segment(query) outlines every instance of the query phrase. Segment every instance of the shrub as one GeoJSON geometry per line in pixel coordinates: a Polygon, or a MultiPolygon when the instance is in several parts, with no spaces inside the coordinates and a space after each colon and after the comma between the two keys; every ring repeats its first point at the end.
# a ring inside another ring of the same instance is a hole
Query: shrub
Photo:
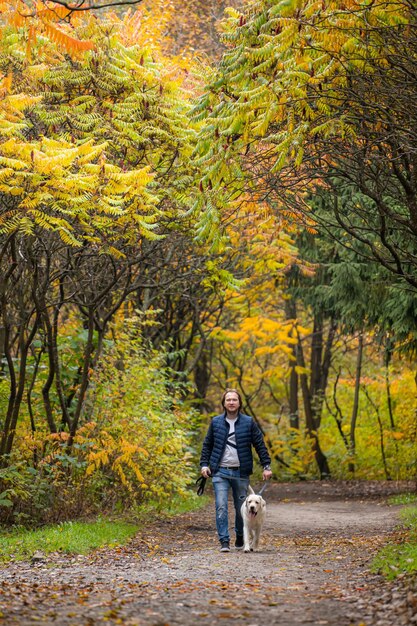
{"type": "Polygon", "coordinates": [[[61,521],[89,515],[100,511],[119,512],[139,506],[146,501],[162,502],[184,493],[190,481],[196,434],[198,430],[197,413],[187,407],[182,400],[184,389],[182,385],[173,383],[171,373],[166,366],[166,354],[144,346],[128,324],[128,330],[113,342],[107,342],[105,354],[100,368],[91,384],[89,406],[72,446],[67,432],[48,434],[39,431],[21,439],[14,459],[1,475],[0,511],[1,521],[9,523],[32,524],[61,521]]]}

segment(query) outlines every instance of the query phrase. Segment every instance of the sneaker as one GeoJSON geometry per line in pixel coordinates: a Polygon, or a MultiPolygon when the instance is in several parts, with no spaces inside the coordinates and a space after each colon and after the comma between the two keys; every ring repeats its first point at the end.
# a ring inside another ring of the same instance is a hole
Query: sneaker
{"type": "Polygon", "coordinates": [[[235,546],[237,548],[242,548],[244,544],[244,540],[243,535],[236,535],[235,546]]]}
{"type": "Polygon", "coordinates": [[[221,543],[221,547],[220,551],[223,552],[230,552],[230,548],[229,541],[222,541],[221,543]]]}

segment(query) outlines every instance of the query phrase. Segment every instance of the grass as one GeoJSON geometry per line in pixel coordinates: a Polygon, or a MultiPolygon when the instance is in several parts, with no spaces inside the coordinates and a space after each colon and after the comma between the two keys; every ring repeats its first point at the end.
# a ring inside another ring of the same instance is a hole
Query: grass
{"type": "Polygon", "coordinates": [[[390,504],[397,505],[405,505],[412,504],[417,502],[417,494],[413,493],[407,493],[403,494],[400,494],[392,496],[388,499],[388,503],[390,504]]]}
{"type": "Polygon", "coordinates": [[[161,503],[151,502],[140,507],[136,512],[134,521],[117,519],[112,521],[101,518],[88,522],[75,521],[62,523],[35,530],[29,530],[21,527],[10,530],[0,531],[0,562],[30,559],[38,550],[44,554],[59,552],[67,554],[87,554],[96,548],[107,547],[112,548],[126,544],[141,528],[145,527],[150,514],[154,517],[170,517],[202,507],[209,501],[207,496],[198,497],[195,493],[190,492],[184,497],[176,497],[162,507],[161,503]]]}
{"type": "Polygon", "coordinates": [[[86,554],[92,550],[103,546],[114,547],[122,545],[135,535],[138,529],[137,525],[121,521],[106,521],[101,519],[91,522],[67,522],[35,530],[30,530],[19,528],[0,534],[0,560],[4,562],[11,560],[22,560],[30,558],[38,551],[46,554],[54,552],[60,552],[70,554],[86,554]]]}
{"type": "Polygon", "coordinates": [[[382,549],[372,563],[372,571],[382,573],[387,579],[392,580],[403,574],[415,574],[417,571],[417,506],[407,506],[400,513],[406,527],[408,527],[407,540],[398,544],[391,544],[382,549]]]}
{"type": "Polygon", "coordinates": [[[169,502],[162,502],[151,501],[145,504],[141,505],[137,512],[137,517],[140,522],[143,523],[148,519],[150,514],[162,517],[171,517],[192,511],[201,508],[207,504],[210,498],[207,495],[199,496],[192,492],[187,492],[186,495],[176,496],[172,498],[169,502]]]}

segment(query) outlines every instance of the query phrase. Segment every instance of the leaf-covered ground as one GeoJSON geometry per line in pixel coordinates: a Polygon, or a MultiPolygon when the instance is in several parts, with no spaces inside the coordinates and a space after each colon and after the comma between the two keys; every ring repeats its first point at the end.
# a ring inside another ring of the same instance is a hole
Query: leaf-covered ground
{"type": "Polygon", "coordinates": [[[64,626],[89,626],[109,624],[164,626],[168,625],[201,626],[215,623],[254,626],[281,624],[287,626],[319,624],[337,626],[388,626],[417,623],[417,597],[411,584],[401,580],[390,584],[368,570],[369,563],[376,551],[389,540],[401,540],[402,531],[398,529],[398,507],[386,505],[387,494],[414,488],[412,484],[386,483],[323,483],[270,484],[265,494],[268,506],[268,520],[262,537],[260,552],[247,554],[234,549],[229,553],[220,553],[215,531],[213,504],[200,511],[169,520],[152,520],[125,548],[100,550],[89,556],[68,557],[60,554],[4,566],[1,573],[1,624],[15,625],[56,624],[64,626]]]}

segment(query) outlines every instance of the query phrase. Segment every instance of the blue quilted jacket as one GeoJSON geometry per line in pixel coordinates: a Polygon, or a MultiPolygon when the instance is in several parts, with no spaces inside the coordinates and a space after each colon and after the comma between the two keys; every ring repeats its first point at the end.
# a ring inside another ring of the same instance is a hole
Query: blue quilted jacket
{"type": "MultiPolygon", "coordinates": [[[[253,471],[253,465],[252,446],[255,448],[261,464],[264,467],[271,464],[271,460],[264,442],[262,433],[253,418],[240,412],[236,420],[235,429],[237,452],[240,463],[240,472],[241,476],[249,476],[253,471]]],[[[200,460],[200,467],[209,466],[213,474],[218,469],[225,449],[230,426],[226,420],[226,414],[224,413],[213,418],[211,422],[204,440],[200,460]]]]}

